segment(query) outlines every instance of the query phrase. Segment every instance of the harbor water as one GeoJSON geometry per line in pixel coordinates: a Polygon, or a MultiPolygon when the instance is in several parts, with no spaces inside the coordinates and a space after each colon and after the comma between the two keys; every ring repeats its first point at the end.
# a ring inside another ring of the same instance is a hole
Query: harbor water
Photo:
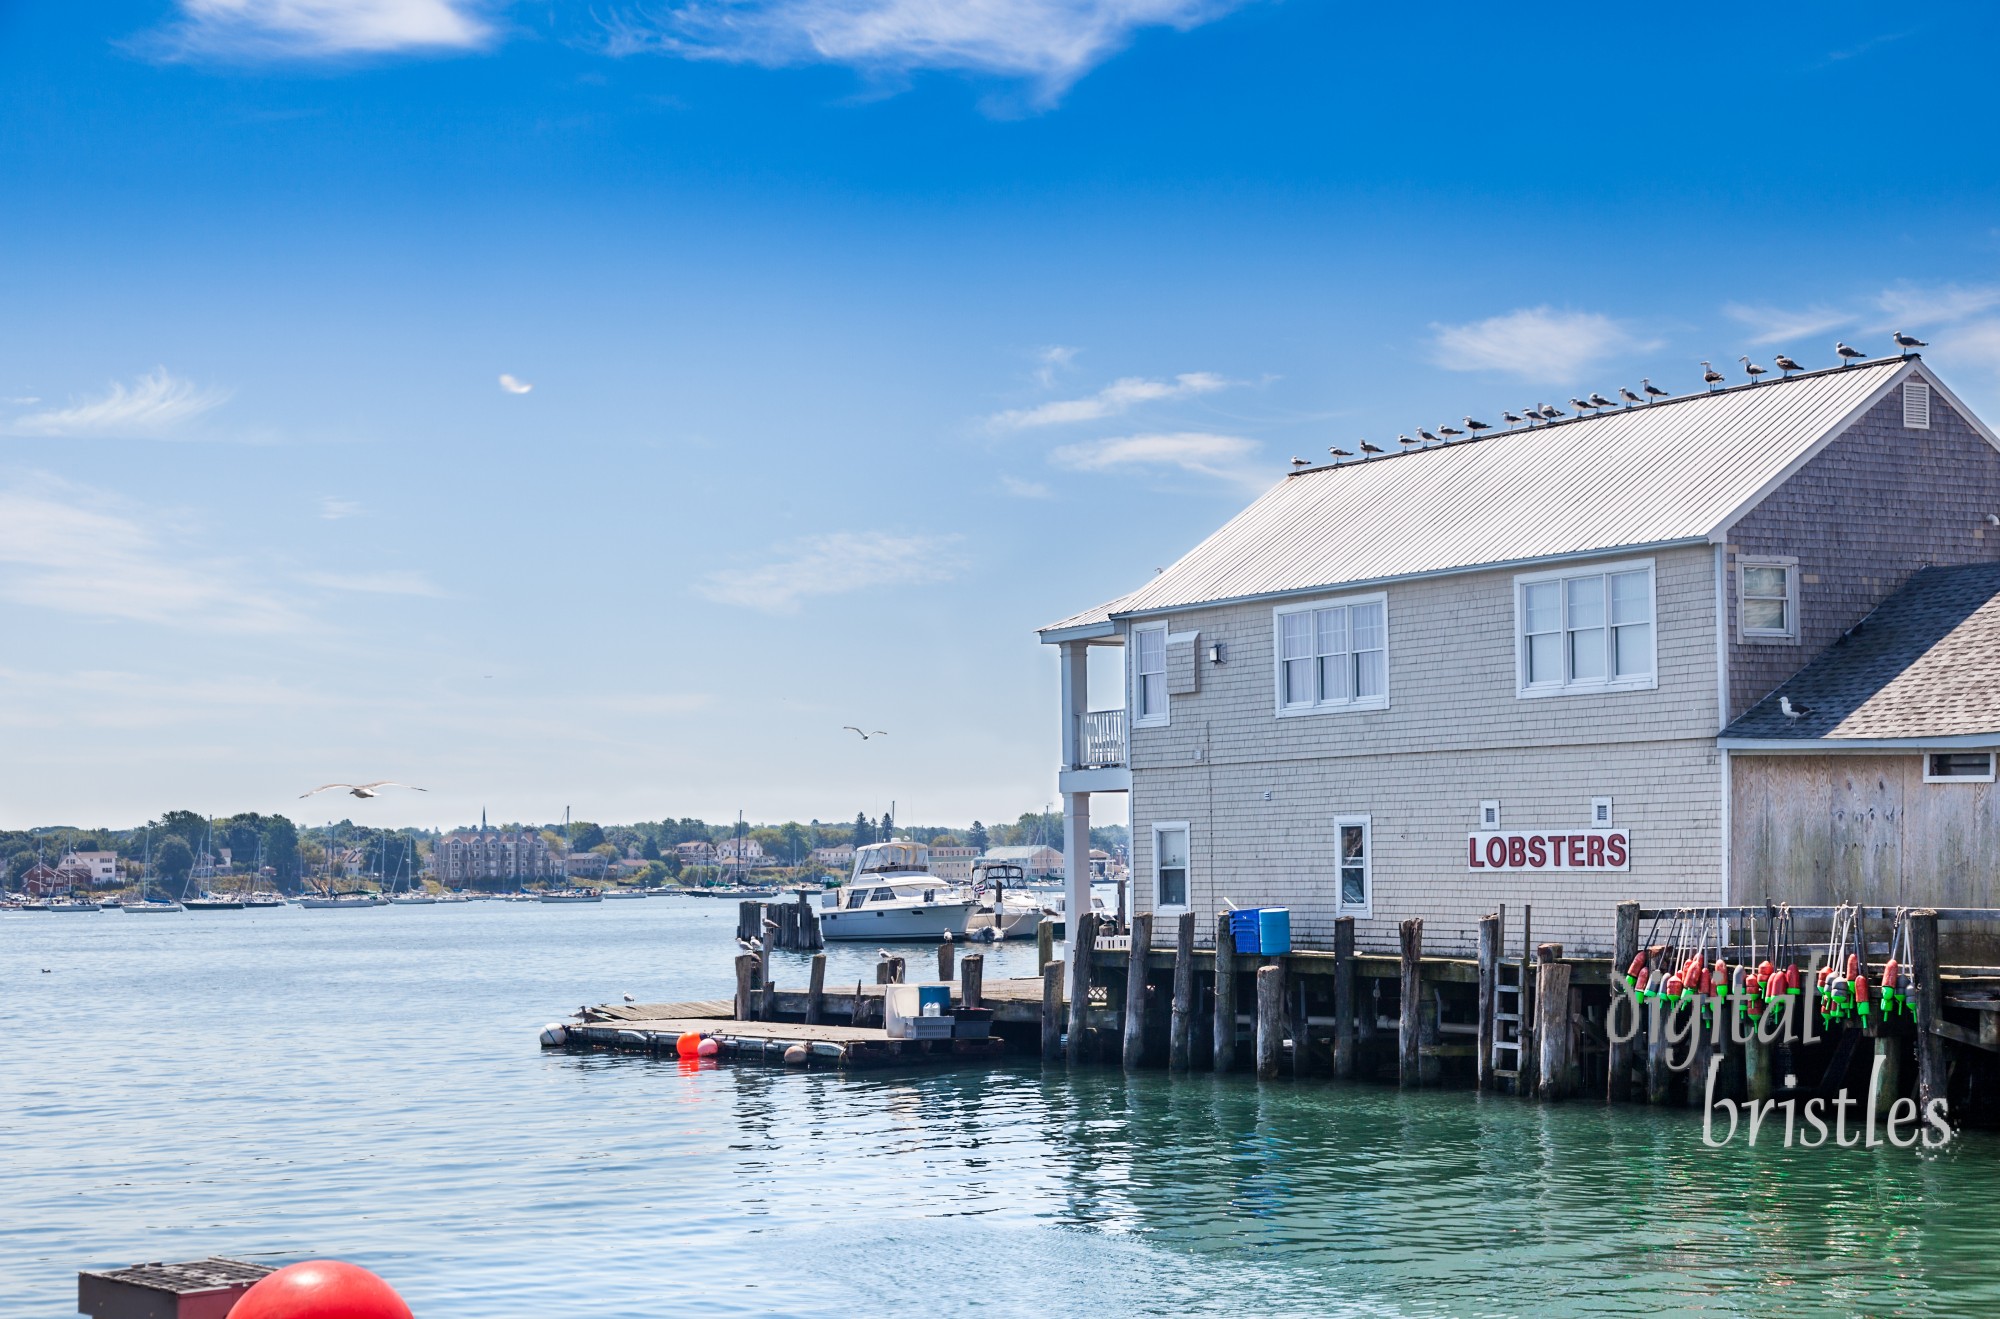
{"type": "MultiPolygon", "coordinates": [[[[71,1316],[77,1269],[222,1254],[269,1261],[337,1255],[384,1273],[424,1319],[760,1314],[1105,1314],[1958,1316],[2000,1313],[1999,1141],[1971,1135],[1945,1150],[1705,1148],[1693,1114],[1309,1082],[1046,1069],[1038,1062],[838,1074],[540,1051],[537,1028],[587,1002],[720,998],[732,981],[734,902],[676,898],[571,906],[492,903],[311,912],[293,908],[151,916],[10,914],[0,918],[0,1151],[0,1316],[71,1316]]],[[[830,948],[829,990],[872,976],[873,947],[830,948]]],[[[1033,974],[1032,944],[987,949],[987,977],[1033,974]]],[[[779,985],[804,983],[805,956],[775,954],[779,985]]]]}

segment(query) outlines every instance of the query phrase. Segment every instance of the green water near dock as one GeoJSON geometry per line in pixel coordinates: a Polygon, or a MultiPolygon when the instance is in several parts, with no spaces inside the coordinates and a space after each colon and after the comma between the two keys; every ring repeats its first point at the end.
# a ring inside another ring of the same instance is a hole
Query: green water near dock
{"type": "MultiPolygon", "coordinates": [[[[842,1075],[538,1051],[534,1030],[585,1001],[711,997],[728,981],[734,904],[652,900],[565,908],[506,906],[0,919],[0,1020],[9,1047],[0,1068],[0,1315],[69,1315],[76,1269],[220,1253],[276,1260],[330,1253],[390,1276],[424,1319],[741,1314],[1099,1314],[1961,1316],[2000,1313],[2000,1141],[1974,1135],[1942,1151],[1704,1147],[1694,1114],[1330,1084],[1006,1065],[842,1075]]],[[[829,984],[851,983],[872,961],[873,949],[833,949],[829,984]]],[[[1032,971],[1032,947],[990,950],[989,977],[1032,971]]],[[[779,983],[803,981],[803,960],[778,955],[779,983]]]]}

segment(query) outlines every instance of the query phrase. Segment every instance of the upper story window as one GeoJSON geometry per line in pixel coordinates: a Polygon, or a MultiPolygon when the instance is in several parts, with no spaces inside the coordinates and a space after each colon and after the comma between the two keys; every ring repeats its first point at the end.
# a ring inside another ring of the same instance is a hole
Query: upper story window
{"type": "Polygon", "coordinates": [[[1654,572],[1651,560],[1591,568],[1568,569],[1517,576],[1517,694],[1524,697],[1650,688],[1656,686],[1654,572]]]}
{"type": "Polygon", "coordinates": [[[1925,756],[1924,781],[1929,782],[1970,782],[1991,783],[1995,781],[1995,753],[1988,751],[1970,752],[1933,752],[1925,756]]]}
{"type": "Polygon", "coordinates": [[[1338,907],[1340,914],[1368,918],[1372,916],[1372,859],[1371,816],[1359,815],[1335,818],[1339,870],[1338,907]]]}
{"type": "Polygon", "coordinates": [[[1744,639],[1796,641],[1798,637],[1798,570],[1796,558],[1743,558],[1738,562],[1739,613],[1739,632],[1744,639]]]}
{"type": "Polygon", "coordinates": [[[1185,909],[1189,901],[1189,825],[1184,822],[1156,823],[1153,828],[1154,836],[1155,883],[1154,904],[1156,909],[1185,909]]]}
{"type": "Polygon", "coordinates": [[[1387,705],[1386,598],[1378,593],[1332,605],[1283,606],[1275,610],[1277,708],[1280,715],[1332,709],[1381,708],[1387,705]]]}
{"type": "Polygon", "coordinates": [[[1167,721],[1169,712],[1166,667],[1166,626],[1162,625],[1133,628],[1134,724],[1161,724],[1167,721]]]}

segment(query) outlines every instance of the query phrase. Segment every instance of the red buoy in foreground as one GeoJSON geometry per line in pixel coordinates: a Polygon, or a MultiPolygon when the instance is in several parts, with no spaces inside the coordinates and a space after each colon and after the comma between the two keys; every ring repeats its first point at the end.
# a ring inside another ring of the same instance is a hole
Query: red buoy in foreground
{"type": "Polygon", "coordinates": [[[228,1312],[228,1319],[414,1319],[410,1308],[384,1280],[364,1268],[339,1261],[319,1260],[298,1263],[279,1269],[255,1283],[228,1312]]]}

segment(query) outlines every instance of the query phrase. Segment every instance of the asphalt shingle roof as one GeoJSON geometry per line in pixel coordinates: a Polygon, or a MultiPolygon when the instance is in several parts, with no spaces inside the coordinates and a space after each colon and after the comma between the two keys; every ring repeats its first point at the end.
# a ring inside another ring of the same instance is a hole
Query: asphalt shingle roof
{"type": "Polygon", "coordinates": [[[2000,562],[1922,569],[1844,637],[1727,728],[1722,737],[1789,741],[1941,738],[2000,733],[2000,562]],[[1794,721],[1781,713],[1781,696],[1813,713],[1794,721]]]}

